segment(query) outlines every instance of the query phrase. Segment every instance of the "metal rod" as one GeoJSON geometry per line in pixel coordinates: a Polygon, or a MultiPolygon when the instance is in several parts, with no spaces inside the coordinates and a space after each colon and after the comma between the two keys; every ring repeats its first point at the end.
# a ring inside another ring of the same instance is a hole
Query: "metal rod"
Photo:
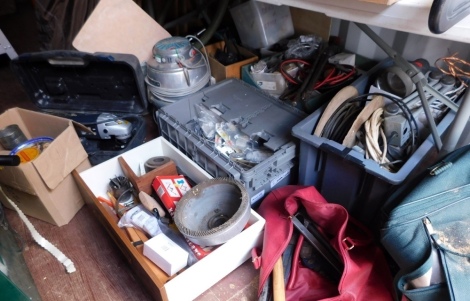
{"type": "Polygon", "coordinates": [[[419,83],[416,83],[416,87],[421,100],[422,107],[424,111],[429,126],[431,130],[431,133],[433,137],[437,150],[440,151],[442,147],[442,142],[439,133],[438,133],[436,124],[434,119],[428,102],[421,82],[417,82],[419,83]]]}
{"type": "Polygon", "coordinates": [[[458,105],[453,102],[448,98],[444,95],[443,95],[437,90],[433,87],[429,85],[426,85],[422,88],[424,88],[424,90],[439,100],[453,111],[456,112],[458,111],[459,107],[458,105]]]}
{"type": "MultiPolygon", "coordinates": [[[[459,112],[458,106],[428,84],[427,80],[423,74],[416,68],[402,57],[379,36],[368,27],[367,25],[359,23],[355,23],[358,27],[376,43],[387,55],[393,59],[395,64],[403,70],[411,79],[416,86],[425,114],[426,118],[431,129],[432,136],[433,136],[436,148],[440,151],[442,147],[442,142],[440,137],[433,117],[425,94],[425,90],[438,99],[452,110],[459,112]]],[[[470,115],[470,108],[467,113],[466,118],[470,115]]],[[[450,136],[454,135],[452,132],[450,136]]]]}
{"type": "Polygon", "coordinates": [[[395,61],[396,65],[403,69],[406,72],[409,68],[409,62],[405,60],[392,48],[379,36],[368,26],[364,24],[358,23],[354,23],[371,39],[390,57],[395,61]]]}

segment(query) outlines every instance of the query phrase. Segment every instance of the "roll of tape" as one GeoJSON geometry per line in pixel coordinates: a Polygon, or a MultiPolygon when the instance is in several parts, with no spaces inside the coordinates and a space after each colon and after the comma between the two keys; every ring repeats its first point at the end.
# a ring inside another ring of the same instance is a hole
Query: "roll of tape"
{"type": "Polygon", "coordinates": [[[155,156],[157,157],[152,157],[147,160],[144,165],[145,171],[148,172],[157,168],[171,161],[169,157],[163,156],[155,156]]]}
{"type": "Polygon", "coordinates": [[[405,97],[412,93],[416,89],[415,85],[409,75],[399,67],[397,66],[392,66],[385,69],[377,79],[376,82],[376,86],[380,89],[384,90],[395,95],[399,97],[405,97]]]}

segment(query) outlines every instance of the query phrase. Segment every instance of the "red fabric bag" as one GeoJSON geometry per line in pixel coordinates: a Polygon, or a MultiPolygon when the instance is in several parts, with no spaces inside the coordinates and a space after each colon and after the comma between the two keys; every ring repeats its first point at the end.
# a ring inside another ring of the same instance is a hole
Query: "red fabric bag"
{"type": "Polygon", "coordinates": [[[323,277],[314,271],[303,266],[299,263],[297,269],[292,269],[290,277],[296,277],[288,280],[294,285],[286,288],[286,300],[372,301],[393,300],[393,282],[390,270],[381,248],[377,245],[368,229],[350,217],[346,209],[338,204],[328,203],[314,186],[290,186],[280,188],[271,192],[262,202],[258,210],[259,214],[265,218],[266,222],[260,264],[260,271],[259,294],[260,294],[264,284],[273,269],[275,263],[281,256],[288,244],[293,232],[293,224],[290,218],[298,211],[299,206],[303,206],[311,219],[318,224],[331,239],[330,243],[339,253],[344,265],[344,269],[339,283],[335,283],[323,277]]]}

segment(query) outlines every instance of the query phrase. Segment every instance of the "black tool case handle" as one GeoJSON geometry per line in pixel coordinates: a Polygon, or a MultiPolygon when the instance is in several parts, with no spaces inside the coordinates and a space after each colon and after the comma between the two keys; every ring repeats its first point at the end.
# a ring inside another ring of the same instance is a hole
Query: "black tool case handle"
{"type": "Polygon", "coordinates": [[[122,113],[140,115],[145,114],[147,109],[147,102],[145,90],[144,76],[138,60],[135,56],[130,54],[98,53],[93,54],[76,51],[47,51],[42,52],[22,54],[11,62],[11,67],[26,91],[29,97],[39,109],[47,111],[95,113],[103,112],[122,113]]]}

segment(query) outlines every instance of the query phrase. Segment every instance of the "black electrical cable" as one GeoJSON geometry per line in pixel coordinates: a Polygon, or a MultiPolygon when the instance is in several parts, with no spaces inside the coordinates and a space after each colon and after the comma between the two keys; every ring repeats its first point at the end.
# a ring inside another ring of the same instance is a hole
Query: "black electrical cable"
{"type": "MultiPolygon", "coordinates": [[[[353,102],[346,102],[341,105],[332,115],[325,125],[321,136],[337,142],[341,144],[343,140],[358,114],[362,111],[363,106],[357,105],[354,100],[353,102]]],[[[367,100],[363,100],[364,102],[367,100]]]]}
{"type": "Polygon", "coordinates": [[[354,121],[362,110],[365,104],[369,99],[370,96],[383,96],[395,103],[400,108],[404,114],[404,117],[407,121],[412,131],[411,138],[411,149],[413,152],[417,142],[416,139],[418,128],[417,123],[411,111],[401,99],[382,93],[367,93],[349,99],[342,103],[332,115],[325,125],[323,130],[321,136],[340,143],[343,141],[354,121]]]}
{"type": "Polygon", "coordinates": [[[342,103],[331,116],[326,123],[324,128],[321,134],[321,136],[337,142],[341,143],[351,126],[357,116],[363,108],[367,100],[367,97],[365,97],[361,96],[349,99],[342,103]],[[361,102],[364,104],[357,104],[361,102]]]}
{"type": "Polygon", "coordinates": [[[305,92],[309,85],[315,84],[320,74],[323,70],[323,68],[326,63],[327,57],[326,52],[328,48],[328,44],[324,43],[321,43],[318,50],[318,54],[313,62],[313,64],[306,78],[302,83],[295,98],[295,102],[299,103],[299,102],[303,101],[304,92],[305,92]]]}

